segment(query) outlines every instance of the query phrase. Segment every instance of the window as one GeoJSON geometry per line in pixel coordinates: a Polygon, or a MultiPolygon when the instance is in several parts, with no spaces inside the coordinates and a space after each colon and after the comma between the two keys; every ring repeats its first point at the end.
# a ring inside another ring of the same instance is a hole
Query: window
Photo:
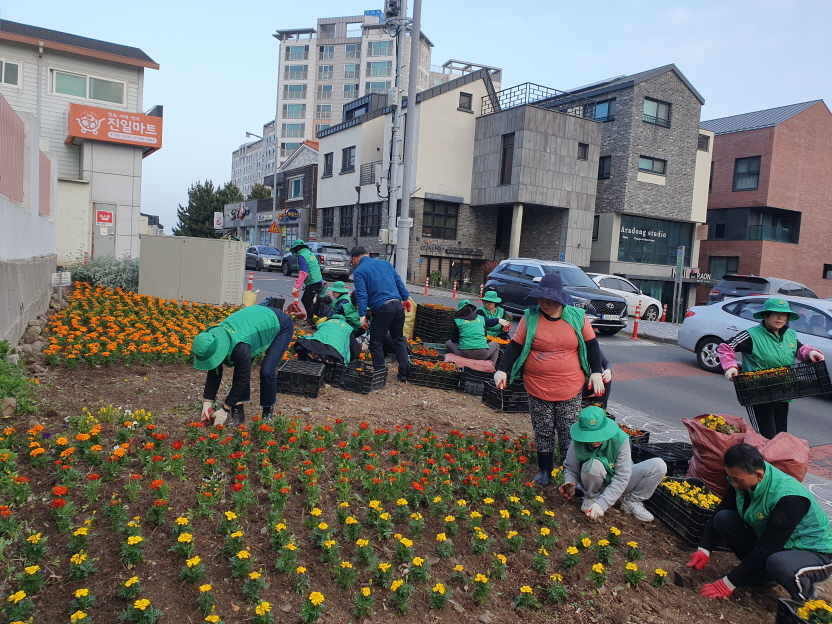
{"type": "Polygon", "coordinates": [[[322,177],[328,177],[333,175],[333,168],[334,154],[335,153],[332,152],[324,154],[324,159],[323,172],[322,177]]]}
{"type": "Polygon", "coordinates": [[[736,159],[733,182],[733,191],[758,190],[761,159],[760,155],[755,157],[741,158],[736,159]]]}
{"type": "Polygon", "coordinates": [[[318,69],[318,79],[323,80],[332,79],[334,74],[334,65],[321,65],[318,69]]]}
{"type": "Polygon", "coordinates": [[[592,241],[598,241],[599,237],[600,217],[599,215],[595,215],[593,219],[592,237],[592,241]]]}
{"type": "Polygon", "coordinates": [[[0,81],[4,84],[19,85],[19,64],[17,63],[6,61],[0,61],[0,81]]]}
{"type": "Polygon", "coordinates": [[[344,84],[344,97],[348,99],[354,99],[358,98],[359,84],[344,84]]]}
{"type": "Polygon", "coordinates": [[[526,266],[524,276],[523,274],[523,279],[528,281],[533,282],[535,278],[542,278],[544,275],[544,271],[538,266],[526,266]]]}
{"type": "Polygon", "coordinates": [[[621,219],[618,258],[619,262],[632,262],[672,266],[676,264],[678,246],[685,246],[684,266],[690,267],[694,225],[689,222],[681,222],[622,214],[621,219]]]}
{"type": "Polygon", "coordinates": [[[354,206],[350,205],[348,206],[342,206],[340,209],[340,225],[339,236],[346,237],[350,237],[354,236],[354,206]]]}
{"type": "Polygon", "coordinates": [[[117,82],[54,70],[53,75],[53,92],[73,96],[119,104],[124,104],[125,83],[117,82]]]}
{"type": "Polygon", "coordinates": [[[722,256],[711,256],[709,259],[709,271],[712,280],[720,280],[727,274],[735,274],[738,272],[739,262],[739,257],[731,256],[732,257],[722,256]]]}
{"type": "Polygon", "coordinates": [[[324,46],[319,46],[319,60],[330,60],[334,59],[334,45],[326,45],[324,46]]]}
{"type": "Polygon", "coordinates": [[[393,40],[386,40],[384,41],[374,41],[368,42],[368,56],[372,57],[377,56],[389,56],[393,55],[393,40]]]}
{"type": "Polygon", "coordinates": [[[501,163],[499,175],[499,185],[510,185],[512,177],[514,143],[515,133],[502,135],[502,140],[501,163]]]}
{"type": "Polygon", "coordinates": [[[295,200],[303,198],[303,184],[304,176],[297,177],[291,178],[287,181],[288,194],[287,192],[287,200],[295,200]]]}
{"type": "Polygon", "coordinates": [[[320,209],[320,232],[322,237],[334,237],[334,208],[333,207],[320,209]]]}
{"type": "Polygon", "coordinates": [[[697,149],[700,151],[708,152],[710,144],[710,136],[702,134],[698,134],[698,144],[697,149]]]}
{"type": "Polygon", "coordinates": [[[341,173],[344,173],[354,171],[355,167],[355,162],[356,146],[350,146],[342,149],[342,156],[341,173]]]}
{"type": "Polygon", "coordinates": [[[344,66],[344,78],[360,78],[360,64],[348,64],[344,66]]]}
{"type": "Polygon", "coordinates": [[[604,156],[599,159],[598,179],[609,179],[611,174],[611,156],[604,156]]]}
{"type": "Polygon", "coordinates": [[[332,105],[326,104],[328,105],[317,105],[316,110],[315,119],[331,119],[331,113],[332,105]]]}
{"type": "Polygon", "coordinates": [[[284,85],[283,95],[285,99],[306,99],[306,84],[297,84],[295,85],[284,85]]]}
{"type": "Polygon", "coordinates": [[[665,160],[642,156],[639,159],[638,167],[640,171],[650,172],[655,174],[664,175],[666,171],[666,162],[665,160]]]}
{"type": "Polygon", "coordinates": [[[319,32],[320,38],[325,39],[330,39],[335,38],[335,34],[336,24],[332,23],[333,24],[321,24],[319,32]]]}
{"type": "Polygon", "coordinates": [[[459,109],[467,111],[472,111],[472,106],[473,98],[472,94],[466,93],[461,92],[459,98],[459,109]]]}
{"type": "Polygon", "coordinates": [[[378,94],[385,95],[390,88],[391,84],[390,80],[383,82],[365,82],[365,95],[373,93],[378,94]]]}
{"type": "Polygon", "coordinates": [[[285,60],[308,60],[309,46],[307,45],[305,46],[287,46],[285,56],[285,60]]]}
{"type": "Polygon", "coordinates": [[[317,94],[317,99],[332,99],[332,85],[318,85],[317,94]]]}
{"type": "Polygon", "coordinates": [[[306,80],[308,76],[308,65],[292,65],[290,66],[286,66],[284,72],[284,79],[289,80],[306,80]]]}
{"type": "Polygon", "coordinates": [[[361,56],[361,48],[360,44],[348,44],[345,46],[346,58],[349,59],[359,59],[361,56]]]}
{"type": "Polygon", "coordinates": [[[520,278],[522,275],[525,267],[523,265],[515,264],[506,264],[499,272],[502,276],[520,278]]]}
{"type": "Polygon", "coordinates": [[[748,240],[762,240],[797,244],[799,240],[801,217],[801,212],[773,208],[769,207],[751,209],[749,216],[748,235],[748,240]]]}
{"type": "Polygon", "coordinates": [[[726,223],[714,223],[714,234],[713,239],[724,239],[725,237],[726,223]]]}
{"type": "Polygon", "coordinates": [[[754,313],[762,311],[765,299],[761,299],[759,300],[746,301],[735,309],[732,313],[742,318],[759,323],[758,319],[754,319],[754,313]]]}
{"type": "Polygon", "coordinates": [[[670,128],[670,104],[645,98],[643,108],[643,121],[649,123],[670,128]]]}
{"type": "Polygon", "coordinates": [[[304,118],[306,113],[306,104],[283,104],[283,118],[304,118]]]}
{"type": "Polygon", "coordinates": [[[305,129],[305,124],[301,123],[297,123],[293,124],[282,124],[281,131],[281,136],[285,138],[294,138],[303,137],[305,129]]]}
{"type": "Polygon", "coordinates": [[[615,119],[616,109],[616,99],[607,100],[595,103],[594,114],[594,120],[601,122],[612,121],[615,119]]]}
{"type": "Polygon", "coordinates": [[[457,239],[457,223],[459,208],[459,204],[429,200],[425,200],[423,210],[422,237],[452,240],[457,239]]]}
{"type": "Polygon", "coordinates": [[[359,226],[359,235],[363,237],[378,237],[380,228],[382,209],[382,202],[376,202],[368,204],[361,204],[359,216],[360,221],[359,226]]]}
{"type": "Polygon", "coordinates": [[[381,61],[379,62],[366,62],[366,77],[377,77],[392,76],[392,61],[381,61]]]}
{"type": "Polygon", "coordinates": [[[300,147],[300,143],[295,142],[293,143],[281,143],[281,157],[287,157],[296,151],[300,147]]]}
{"type": "Polygon", "coordinates": [[[832,281],[832,264],[824,264],[823,269],[823,274],[822,278],[825,279],[831,279],[832,281]]]}
{"type": "Polygon", "coordinates": [[[331,124],[325,123],[316,123],[315,126],[315,133],[318,133],[331,127],[331,124]]]}
{"type": "Polygon", "coordinates": [[[577,158],[581,160],[588,160],[588,151],[589,145],[584,143],[578,143],[577,158]]]}

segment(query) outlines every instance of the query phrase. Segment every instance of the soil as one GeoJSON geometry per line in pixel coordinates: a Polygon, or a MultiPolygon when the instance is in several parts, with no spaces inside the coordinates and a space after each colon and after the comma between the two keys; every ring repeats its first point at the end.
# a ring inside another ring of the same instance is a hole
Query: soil
{"type": "MultiPolygon", "coordinates": [[[[514,555],[498,541],[492,549],[508,556],[508,580],[498,581],[485,605],[479,608],[472,599],[472,583],[454,587],[453,602],[440,611],[431,611],[427,605],[430,588],[437,579],[448,584],[453,566],[462,562],[468,574],[489,573],[490,559],[471,555],[466,524],[454,539],[459,556],[441,560],[433,558],[433,535],[443,530],[440,520],[428,516],[425,531],[416,544],[416,553],[430,553],[432,580],[417,586],[408,615],[400,616],[390,601],[384,602],[390,591],[377,589],[373,615],[361,624],[394,621],[440,621],[453,624],[525,621],[630,624],[674,624],[723,621],[727,623],[774,622],[777,597],[788,597],[782,589],[739,589],[728,599],[716,601],[700,597],[695,588],[722,577],[736,562],[730,553],[715,553],[708,568],[696,574],[684,569],[689,588],[673,585],[674,569],[686,562],[692,549],[659,521],[644,524],[612,508],[600,523],[592,523],[580,512],[577,501],[563,502],[554,486],[541,491],[547,509],[556,511],[558,544],[550,550],[549,573],[562,572],[571,595],[564,604],[546,604],[538,611],[512,608],[521,585],[546,586],[547,578],[531,571],[535,526],[522,530],[527,545],[514,555]],[[564,572],[560,565],[565,547],[585,532],[594,540],[605,537],[611,525],[622,529],[621,541],[605,587],[596,591],[587,577],[596,556],[586,553],[577,567],[564,572]],[[624,582],[624,542],[636,540],[646,556],[638,565],[647,572],[647,581],[633,589],[624,582]],[[669,583],[663,588],[649,587],[655,567],[669,571],[669,583]]],[[[35,622],[67,622],[69,603],[76,588],[88,587],[99,603],[89,611],[95,622],[112,622],[125,605],[114,596],[120,581],[138,573],[144,586],[143,596],[164,612],[166,623],[202,622],[203,618],[195,608],[196,587],[177,580],[183,560],[171,552],[171,520],[192,506],[200,483],[198,466],[188,463],[191,480],[180,482],[170,475],[163,477],[173,485],[167,523],[159,528],[144,521],[145,561],[128,571],[118,556],[121,536],[111,531],[102,511],[110,492],[122,492],[124,480],[105,484],[97,509],[90,556],[98,559],[97,572],[84,581],[70,582],[67,576],[69,552],[65,536],[57,533],[49,511],[50,490],[55,483],[50,467],[34,471],[21,459],[21,473],[29,477],[36,495],[19,515],[49,538],[49,552],[41,564],[51,581],[35,595],[35,622]]],[[[49,368],[40,385],[41,414],[12,424],[20,430],[39,421],[52,431],[62,427],[65,417],[111,404],[127,409],[145,408],[155,414],[158,429],[174,439],[185,439],[188,423],[199,416],[204,374],[182,365],[120,366],[107,367],[49,368]]],[[[515,436],[532,434],[528,414],[501,414],[484,407],[477,396],[398,383],[392,370],[386,388],[367,396],[324,386],[316,400],[280,394],[276,410],[303,423],[326,423],[342,417],[352,431],[361,420],[385,429],[409,423],[417,433],[431,426],[440,437],[452,429],[476,435],[486,430],[515,436]]],[[[215,520],[194,521],[196,550],[208,567],[204,582],[212,583],[220,617],[228,624],[251,621],[255,607],[244,602],[240,589],[242,581],[232,579],[215,520]]],[[[270,586],[261,596],[272,603],[275,622],[295,622],[303,599],[273,567],[274,556],[266,532],[268,502],[241,518],[248,545],[270,586]]],[[[300,539],[298,561],[309,568],[312,587],[327,597],[321,623],[357,622],[351,611],[354,590],[340,591],[329,569],[305,539],[300,539]]],[[[155,497],[145,483],[136,502],[129,505],[128,516],[144,516],[155,497]]],[[[286,511],[287,523],[302,538],[302,508],[289,504],[286,511]]],[[[324,519],[334,525],[335,492],[324,492],[324,519]]],[[[498,535],[495,518],[487,518],[482,526],[489,535],[498,535]]],[[[7,573],[2,598],[18,586],[7,573]]],[[[94,510],[79,513],[85,501],[75,499],[78,523],[94,510]]],[[[381,560],[389,558],[387,544],[376,542],[381,560]]],[[[358,587],[367,581],[367,572],[359,565],[358,587]]],[[[341,557],[352,556],[353,545],[344,543],[341,557]]],[[[255,375],[251,397],[259,396],[255,375]]],[[[228,373],[219,397],[231,382],[228,373]]],[[[256,488],[262,502],[266,490],[256,488]]],[[[217,511],[231,508],[227,500],[217,511]]],[[[20,559],[11,561],[11,567],[22,565],[20,559]]],[[[529,480],[537,469],[528,466],[529,480]]]]}

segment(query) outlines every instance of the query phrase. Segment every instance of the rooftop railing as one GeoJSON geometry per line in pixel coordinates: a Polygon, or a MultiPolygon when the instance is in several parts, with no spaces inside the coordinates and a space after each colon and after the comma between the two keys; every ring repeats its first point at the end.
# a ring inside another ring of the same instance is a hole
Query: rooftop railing
{"type": "Polygon", "coordinates": [[[491,95],[487,95],[482,98],[482,115],[485,115],[520,106],[534,104],[539,104],[565,94],[561,91],[532,83],[524,83],[513,87],[502,90],[491,95]]]}

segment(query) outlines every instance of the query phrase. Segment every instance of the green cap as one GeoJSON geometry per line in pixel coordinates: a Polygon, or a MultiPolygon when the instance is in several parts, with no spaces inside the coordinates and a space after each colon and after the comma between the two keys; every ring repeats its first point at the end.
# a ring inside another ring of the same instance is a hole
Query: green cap
{"type": "Polygon", "coordinates": [[[294,250],[299,248],[302,247],[307,247],[308,249],[308,245],[301,239],[297,239],[292,245],[290,248],[290,251],[294,252],[294,250]]]}
{"type": "Polygon", "coordinates": [[[578,421],[571,426],[570,430],[570,434],[573,440],[577,442],[590,443],[603,442],[613,437],[620,429],[614,420],[609,419],[602,408],[595,406],[591,406],[583,409],[580,413],[578,421]]]}
{"type": "Polygon", "coordinates": [[[329,289],[334,292],[345,293],[350,292],[343,281],[336,281],[329,289]]]}
{"type": "Polygon", "coordinates": [[[772,299],[765,300],[765,302],[762,310],[754,313],[753,317],[759,320],[764,318],[765,313],[771,312],[787,314],[790,321],[794,321],[798,319],[799,315],[791,310],[788,303],[782,299],[772,299]]]}
{"type": "Polygon", "coordinates": [[[231,340],[226,330],[221,327],[213,327],[203,332],[202,332],[195,337],[192,344],[192,352],[194,359],[194,367],[198,370],[209,371],[218,367],[228,354],[231,344],[231,340]]]}
{"type": "Polygon", "coordinates": [[[483,294],[481,301],[486,301],[496,303],[501,303],[502,299],[499,297],[495,291],[488,291],[483,294]]]}
{"type": "Polygon", "coordinates": [[[457,310],[461,310],[463,308],[468,305],[474,305],[467,299],[462,299],[458,304],[457,310]]]}

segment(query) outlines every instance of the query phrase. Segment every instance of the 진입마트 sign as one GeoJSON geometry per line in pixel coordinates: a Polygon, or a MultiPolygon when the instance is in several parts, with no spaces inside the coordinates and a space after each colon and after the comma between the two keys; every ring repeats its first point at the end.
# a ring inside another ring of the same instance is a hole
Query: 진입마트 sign
{"type": "Polygon", "coordinates": [[[278,217],[278,221],[283,222],[290,222],[299,220],[300,215],[299,211],[294,208],[289,208],[279,213],[278,217]]]}
{"type": "Polygon", "coordinates": [[[71,103],[68,116],[68,130],[66,143],[70,143],[75,139],[91,139],[99,141],[139,146],[156,150],[162,147],[162,129],[163,119],[159,117],[117,110],[99,108],[81,104],[71,103]]]}

